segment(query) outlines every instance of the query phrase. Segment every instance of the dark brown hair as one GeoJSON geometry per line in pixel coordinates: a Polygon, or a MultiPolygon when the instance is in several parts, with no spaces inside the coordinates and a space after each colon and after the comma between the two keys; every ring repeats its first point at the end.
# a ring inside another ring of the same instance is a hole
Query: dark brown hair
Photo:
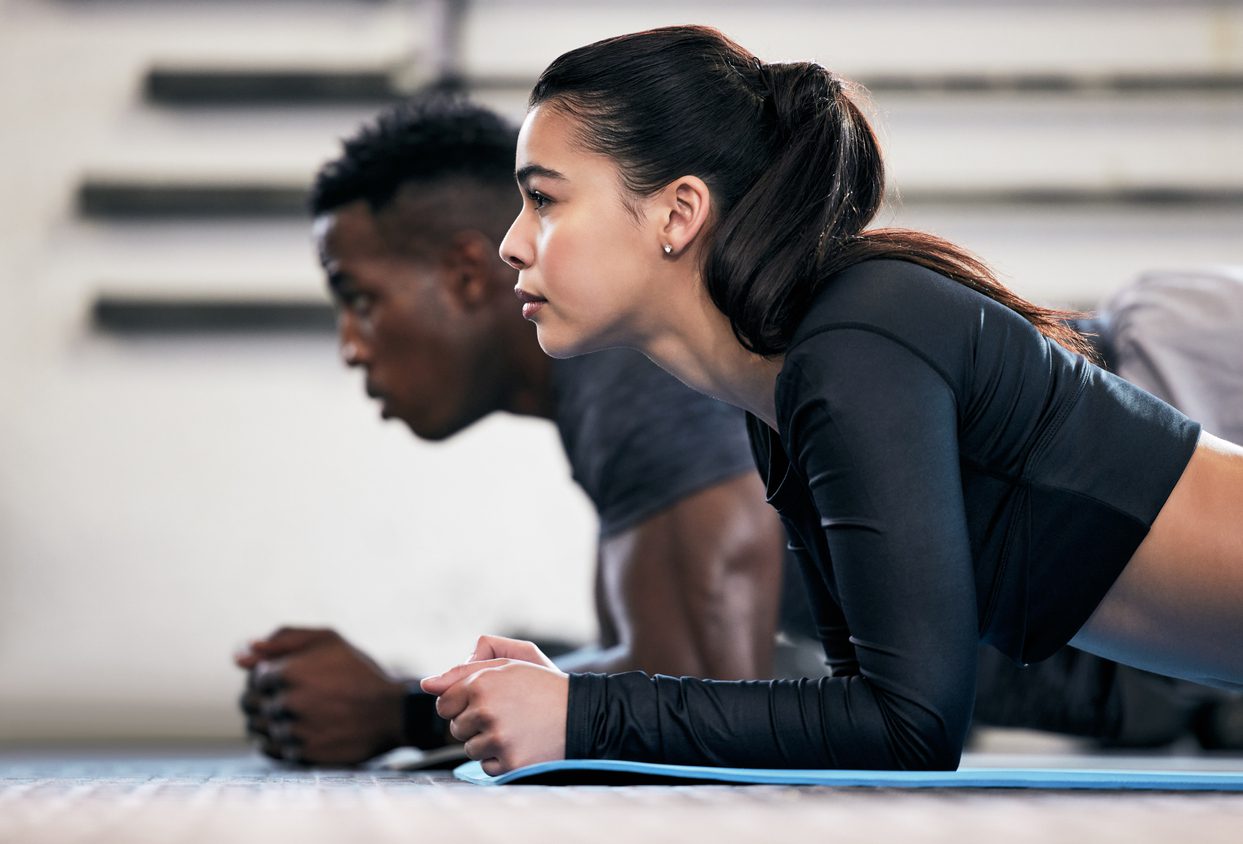
{"type": "Polygon", "coordinates": [[[715,208],[711,238],[704,257],[703,276],[713,302],[728,318],[741,344],[762,355],[782,354],[821,285],[833,274],[867,259],[895,258],[925,266],[974,289],[1020,313],[1042,333],[1075,352],[1089,353],[1087,342],[1063,321],[1076,314],[1036,306],[1007,289],[979,259],[953,244],[926,233],[901,229],[865,229],[880,207],[884,192],[884,167],[876,136],[848,91],[850,84],[815,63],[766,64],[713,28],[695,26],[662,28],[608,39],[562,54],[543,72],[531,94],[530,107],[546,103],[576,118],[579,140],[591,150],[616,160],[627,188],[637,196],[649,196],[683,175],[697,175],[711,188],[715,208]]]}

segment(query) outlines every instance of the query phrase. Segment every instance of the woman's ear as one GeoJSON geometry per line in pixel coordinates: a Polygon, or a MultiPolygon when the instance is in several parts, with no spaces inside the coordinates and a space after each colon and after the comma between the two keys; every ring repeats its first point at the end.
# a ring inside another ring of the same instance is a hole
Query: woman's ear
{"type": "Polygon", "coordinates": [[[660,194],[660,242],[658,248],[671,257],[675,257],[687,251],[705,228],[711,209],[711,194],[705,182],[697,176],[683,176],[670,183],[660,194]]]}

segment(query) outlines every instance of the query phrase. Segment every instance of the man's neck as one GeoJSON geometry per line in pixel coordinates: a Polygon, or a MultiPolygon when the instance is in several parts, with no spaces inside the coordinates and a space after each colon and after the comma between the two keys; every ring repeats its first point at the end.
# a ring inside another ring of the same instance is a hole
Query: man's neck
{"type": "Polygon", "coordinates": [[[555,418],[556,405],[552,376],[553,360],[540,348],[534,325],[522,319],[522,325],[515,325],[507,340],[506,352],[510,365],[508,374],[510,382],[500,409],[516,415],[531,416],[550,420],[555,418]]]}

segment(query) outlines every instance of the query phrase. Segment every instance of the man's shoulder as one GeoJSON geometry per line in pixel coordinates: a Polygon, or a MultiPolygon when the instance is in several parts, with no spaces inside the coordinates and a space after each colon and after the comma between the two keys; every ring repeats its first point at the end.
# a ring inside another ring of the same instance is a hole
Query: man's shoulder
{"type": "Polygon", "coordinates": [[[575,481],[582,487],[600,513],[603,533],[612,533],[711,484],[750,469],[752,464],[741,411],[690,389],[636,351],[609,350],[558,363],[555,418],[575,481]]]}

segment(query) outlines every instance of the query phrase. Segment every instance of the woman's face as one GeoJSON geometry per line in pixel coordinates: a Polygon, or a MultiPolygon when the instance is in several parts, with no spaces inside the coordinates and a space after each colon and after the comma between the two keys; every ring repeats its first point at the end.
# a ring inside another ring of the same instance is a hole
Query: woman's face
{"type": "Polygon", "coordinates": [[[612,346],[634,345],[641,333],[644,309],[659,305],[647,293],[652,272],[662,256],[658,224],[640,200],[638,220],[623,202],[627,198],[617,166],[611,159],[582,149],[575,141],[573,118],[545,105],[530,111],[519,134],[516,155],[516,172],[524,206],[500,246],[501,258],[520,271],[517,292],[524,301],[523,314],[536,324],[540,345],[553,357],[567,357],[612,346]]]}

